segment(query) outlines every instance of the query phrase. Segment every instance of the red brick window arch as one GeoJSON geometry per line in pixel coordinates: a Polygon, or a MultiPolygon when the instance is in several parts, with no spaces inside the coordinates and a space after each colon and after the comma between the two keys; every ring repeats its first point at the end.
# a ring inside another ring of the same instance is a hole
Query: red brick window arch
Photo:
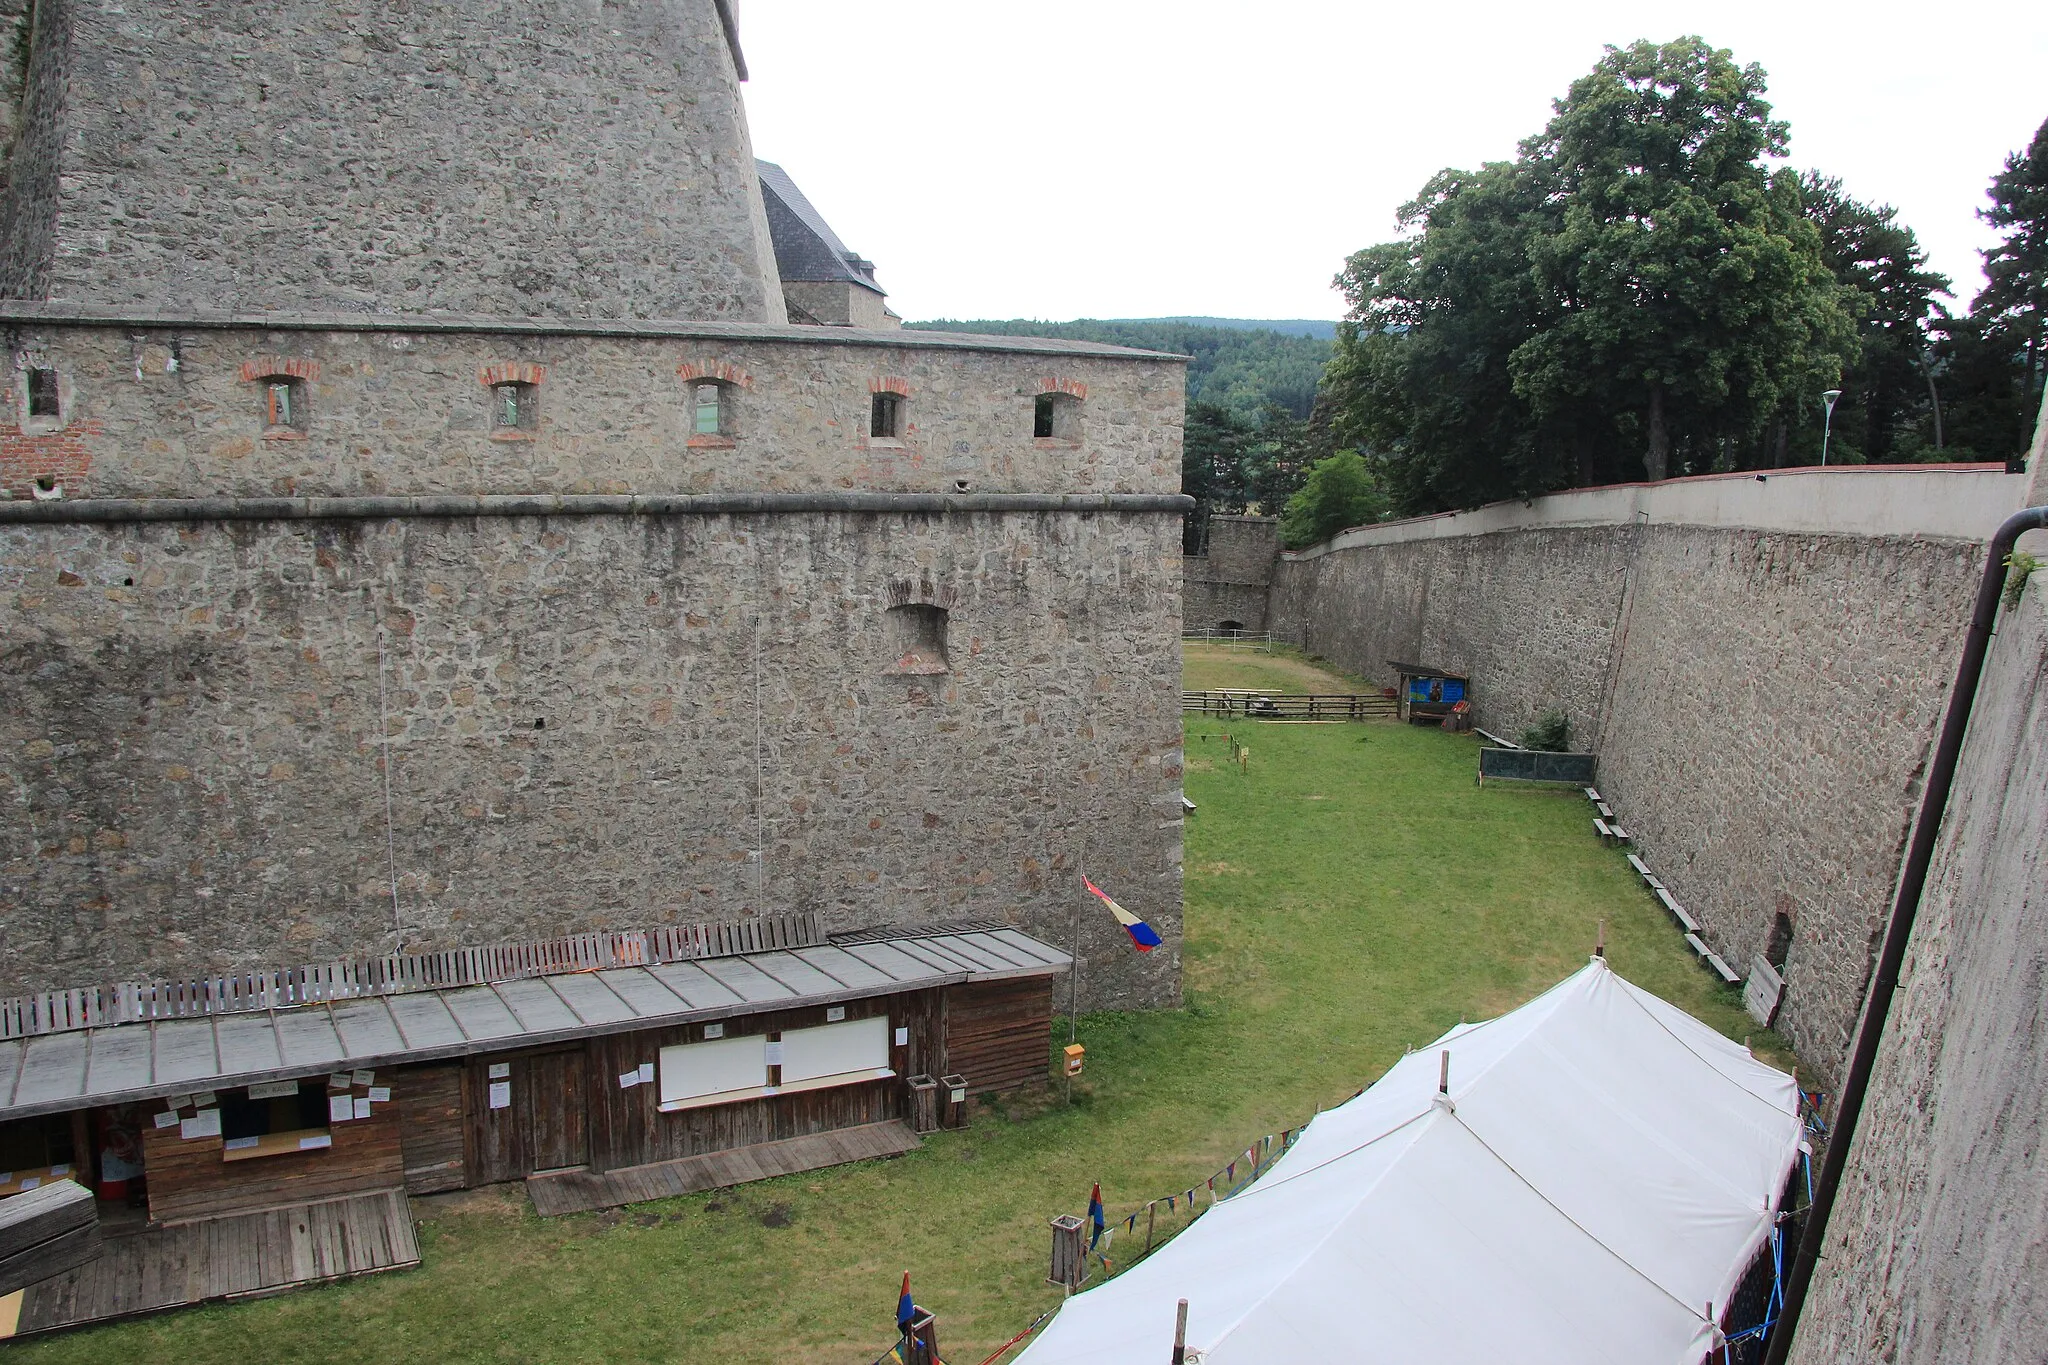
{"type": "Polygon", "coordinates": [[[312,385],[319,379],[320,367],[318,361],[304,357],[285,357],[272,355],[255,357],[244,362],[241,368],[242,381],[257,385],[264,439],[298,439],[310,433],[312,385]]]}
{"type": "Polygon", "coordinates": [[[540,387],[546,376],[545,367],[526,362],[510,361],[482,367],[479,372],[479,381],[489,394],[489,433],[492,440],[510,441],[535,439],[538,433],[540,406],[540,387]]]}
{"type": "Polygon", "coordinates": [[[684,361],[677,366],[677,376],[686,385],[687,404],[685,416],[686,446],[696,448],[729,448],[735,445],[740,430],[742,393],[752,389],[754,381],[749,373],[731,362],[706,358],[684,361]]]}

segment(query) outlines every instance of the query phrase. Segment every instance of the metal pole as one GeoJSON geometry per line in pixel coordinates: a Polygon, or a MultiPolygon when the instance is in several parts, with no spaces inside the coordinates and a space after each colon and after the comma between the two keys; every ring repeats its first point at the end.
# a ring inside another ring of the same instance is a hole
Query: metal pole
{"type": "Polygon", "coordinates": [[[1943,724],[1926,776],[1924,792],[1842,1087],[1824,1161],[1786,1287],[1783,1304],[1763,1365],[1785,1365],[1818,1259],[1872,1074],[1951,791],[2007,572],[2004,560],[2021,534],[2048,525],[2048,506],[2025,509],[2004,521],[1992,538],[1943,724]]]}

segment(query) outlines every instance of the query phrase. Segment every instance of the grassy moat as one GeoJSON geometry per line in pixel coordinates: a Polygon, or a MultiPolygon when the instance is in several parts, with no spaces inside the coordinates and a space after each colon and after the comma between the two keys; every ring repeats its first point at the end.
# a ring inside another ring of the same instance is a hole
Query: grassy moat
{"type": "MultiPolygon", "coordinates": [[[[1605,918],[1610,959],[1621,974],[1786,1065],[1790,1057],[1697,962],[1618,852],[1600,846],[1579,793],[1475,787],[1475,740],[1392,724],[1297,724],[1190,720],[1187,737],[1186,893],[1185,1010],[1082,1017],[1088,1067],[1068,1109],[1055,1088],[979,1113],[970,1129],[936,1134],[912,1155],[605,1213],[540,1220],[518,1185],[419,1200],[423,1267],[246,1304],[211,1306],[17,1345],[22,1360],[165,1359],[327,1363],[339,1351],[407,1361],[571,1361],[870,1362],[891,1341],[897,1280],[910,1269],[918,1301],[936,1311],[948,1360],[975,1362],[1059,1300],[1046,1278],[1050,1215],[1081,1211],[1098,1178],[1112,1217],[1203,1180],[1255,1136],[1278,1131],[1346,1098],[1403,1054],[1463,1019],[1484,1018],[1521,1004],[1583,963],[1605,918]],[[1251,750],[1245,774],[1227,761],[1226,729],[1251,750]]],[[[1354,691],[1296,658],[1189,647],[1189,686],[1354,691]]]]}

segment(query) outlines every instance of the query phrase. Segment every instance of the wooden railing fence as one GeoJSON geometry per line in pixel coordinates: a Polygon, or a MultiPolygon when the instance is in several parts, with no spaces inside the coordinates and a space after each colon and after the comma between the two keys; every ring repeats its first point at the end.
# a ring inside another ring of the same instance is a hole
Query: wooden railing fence
{"type": "Polygon", "coordinates": [[[0,1000],[0,1040],[147,1020],[262,1011],[340,1000],[630,966],[640,966],[817,945],[826,941],[815,914],[802,913],[738,921],[660,927],[645,931],[585,933],[538,941],[421,953],[345,959],[281,970],[238,973],[200,979],[140,981],[42,992],[0,1000]]]}

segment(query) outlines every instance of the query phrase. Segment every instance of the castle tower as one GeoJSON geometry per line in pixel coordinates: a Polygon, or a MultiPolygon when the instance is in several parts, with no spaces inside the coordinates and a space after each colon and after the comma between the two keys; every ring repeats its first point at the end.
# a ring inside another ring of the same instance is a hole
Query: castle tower
{"type": "Polygon", "coordinates": [[[105,5],[76,0],[37,0],[27,17],[26,70],[4,74],[24,92],[0,219],[0,296],[98,308],[375,313],[784,322],[786,318],[738,85],[744,72],[729,0],[536,0],[514,7],[436,0],[105,5]]]}

